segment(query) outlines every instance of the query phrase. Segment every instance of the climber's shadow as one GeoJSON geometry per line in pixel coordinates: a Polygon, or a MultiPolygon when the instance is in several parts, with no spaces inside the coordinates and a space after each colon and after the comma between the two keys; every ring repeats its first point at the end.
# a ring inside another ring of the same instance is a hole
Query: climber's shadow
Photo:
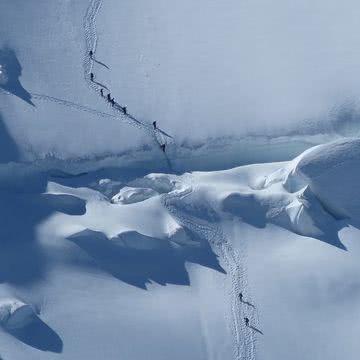
{"type": "Polygon", "coordinates": [[[261,331],[255,327],[253,326],[249,326],[249,328],[258,333],[262,335],[264,335],[262,331],[261,331]]]}
{"type": "Polygon", "coordinates": [[[255,308],[255,305],[254,305],[249,302],[244,300],[240,300],[241,302],[242,303],[250,307],[255,308]]]}

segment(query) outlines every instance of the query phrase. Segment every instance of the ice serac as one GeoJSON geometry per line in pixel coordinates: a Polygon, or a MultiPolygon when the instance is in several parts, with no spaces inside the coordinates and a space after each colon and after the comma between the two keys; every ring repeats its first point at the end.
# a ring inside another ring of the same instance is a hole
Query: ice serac
{"type": "Polygon", "coordinates": [[[308,184],[311,190],[326,208],[330,212],[338,217],[344,217],[356,220],[360,219],[360,196],[357,190],[360,179],[360,139],[351,138],[349,139],[343,139],[323,145],[320,145],[308,150],[298,157],[294,163],[295,165],[291,171],[285,183],[294,187],[294,184],[308,184]]]}

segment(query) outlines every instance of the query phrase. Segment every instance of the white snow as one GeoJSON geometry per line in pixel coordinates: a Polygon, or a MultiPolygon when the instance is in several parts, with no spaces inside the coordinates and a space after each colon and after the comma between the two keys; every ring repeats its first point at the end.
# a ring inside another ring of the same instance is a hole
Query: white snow
{"type": "Polygon", "coordinates": [[[279,1],[240,1],[92,0],[63,0],[43,1],[3,0],[0,13],[0,358],[35,360],[51,359],[200,360],[315,360],[358,360],[360,324],[356,317],[360,310],[359,255],[360,199],[356,188],[360,181],[359,99],[359,60],[358,1],[350,0],[279,1]],[[118,104],[113,107],[105,101],[108,90],[118,104]],[[120,107],[126,105],[130,115],[123,114],[120,107]],[[165,154],[158,145],[166,144],[165,154]]]}
{"type": "MultiPolygon", "coordinates": [[[[60,354],[65,359],[106,356],[111,359],[123,354],[132,359],[171,356],[175,359],[244,358],[285,358],[302,359],[306,350],[310,359],[340,353],[346,336],[348,359],[356,359],[358,344],[356,336],[348,338],[347,333],[357,334],[356,322],[349,322],[342,309],[343,302],[348,302],[352,313],[356,311],[358,297],[356,277],[358,262],[356,212],[352,213],[352,226],[347,219],[339,220],[324,204],[312,186],[324,173],[323,188],[332,190],[345,209],[349,208],[344,184],[349,173],[340,166],[355,164],[357,157],[358,139],[346,139],[310,149],[292,161],[244,166],[225,171],[188,173],[183,175],[151,174],[136,179],[112,171],[92,172],[78,176],[53,176],[45,173],[17,179],[27,185],[25,193],[19,193],[14,184],[3,183],[3,215],[6,219],[1,233],[17,240],[6,245],[8,258],[16,259],[18,242],[25,234],[13,224],[15,215],[33,232],[38,249],[28,245],[21,259],[22,265],[15,271],[9,261],[2,264],[0,271],[11,293],[18,292],[27,302],[15,307],[13,323],[26,329],[25,321],[31,317],[32,306],[41,308],[41,336],[29,339],[5,326],[5,337],[0,340],[4,354],[25,354],[28,359],[52,358],[52,354],[60,354]],[[110,201],[117,187],[121,190],[115,198],[127,199],[126,203],[110,201]],[[346,324],[346,331],[339,331],[335,342],[335,329],[346,324]],[[243,317],[249,317],[251,327],[245,327],[243,317]],[[242,303],[237,296],[241,291],[245,297],[242,303]],[[91,344],[96,340],[103,347],[97,348],[91,344]],[[316,168],[320,163],[324,171],[317,173],[316,168]],[[293,353],[292,343],[296,343],[297,353],[293,353]]],[[[10,307],[17,302],[5,302],[2,308],[2,323],[9,322],[10,307]]],[[[350,179],[356,178],[356,168],[352,168],[350,179]]]]}
{"type": "Polygon", "coordinates": [[[157,192],[152,189],[146,188],[139,188],[125,187],[120,190],[120,192],[112,197],[111,202],[114,203],[130,204],[142,201],[152,197],[158,194],[157,192]]]}
{"type": "Polygon", "coordinates": [[[330,211],[336,215],[342,217],[347,217],[356,220],[360,220],[360,198],[356,190],[360,180],[360,172],[358,171],[360,163],[360,142],[358,138],[340,140],[334,143],[321,145],[308,151],[298,159],[295,168],[291,174],[291,178],[301,178],[308,183],[313,192],[330,211]]]}

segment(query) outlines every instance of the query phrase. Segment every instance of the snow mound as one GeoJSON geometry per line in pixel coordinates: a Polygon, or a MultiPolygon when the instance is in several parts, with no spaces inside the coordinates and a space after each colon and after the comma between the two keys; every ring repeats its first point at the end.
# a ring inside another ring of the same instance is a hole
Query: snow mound
{"type": "Polygon", "coordinates": [[[174,190],[178,187],[177,181],[170,175],[162,174],[150,174],[142,178],[139,178],[131,182],[130,185],[134,187],[147,188],[151,189],[160,194],[164,193],[168,193],[174,190]]]}
{"type": "Polygon", "coordinates": [[[0,324],[8,329],[16,329],[24,327],[30,323],[35,319],[36,315],[34,311],[30,305],[26,304],[19,300],[15,299],[4,299],[0,301],[0,324]]]}
{"type": "Polygon", "coordinates": [[[157,195],[159,193],[152,189],[148,188],[141,188],[125,187],[121,189],[119,193],[112,197],[111,202],[115,204],[130,204],[140,202],[150,198],[157,195]]]}
{"type": "Polygon", "coordinates": [[[258,228],[265,228],[268,223],[279,226],[300,235],[325,240],[340,248],[345,248],[338,240],[336,236],[336,229],[335,218],[327,211],[308,185],[296,192],[289,192],[279,183],[283,175],[287,180],[287,174],[283,171],[277,171],[263,181],[269,189],[265,188],[257,189],[250,189],[227,193],[221,198],[221,206],[222,210],[246,223],[258,228]],[[274,183],[270,185],[273,179],[274,183]]]}
{"type": "Polygon", "coordinates": [[[320,145],[306,151],[296,159],[295,165],[284,184],[289,188],[294,188],[294,184],[301,185],[308,184],[311,190],[326,208],[334,215],[340,217],[346,217],[354,219],[360,219],[360,196],[357,190],[360,182],[360,139],[342,139],[331,143],[320,145]]]}
{"type": "Polygon", "coordinates": [[[357,186],[360,182],[360,139],[354,138],[345,138],[330,143],[319,145],[307,150],[292,161],[287,163],[281,168],[274,172],[258,180],[253,189],[259,190],[268,188],[275,184],[282,184],[283,188],[291,193],[295,193],[308,186],[307,194],[311,191],[313,194],[326,210],[337,218],[343,218],[360,219],[360,196],[357,191],[357,186]]]}

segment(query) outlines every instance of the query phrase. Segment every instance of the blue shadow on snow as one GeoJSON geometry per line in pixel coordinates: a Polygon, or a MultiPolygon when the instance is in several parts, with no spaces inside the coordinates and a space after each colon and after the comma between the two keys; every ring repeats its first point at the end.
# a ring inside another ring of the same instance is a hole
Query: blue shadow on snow
{"type": "Polygon", "coordinates": [[[0,112],[0,142],[1,146],[0,157],[0,164],[11,162],[15,162],[19,160],[19,153],[16,145],[9,133],[6,125],[0,112]]]}
{"type": "Polygon", "coordinates": [[[22,85],[20,81],[20,77],[22,73],[22,68],[14,50],[13,50],[8,47],[3,47],[0,51],[0,63],[1,67],[0,82],[0,87],[6,91],[20,98],[29,104],[35,106],[31,99],[31,95],[22,85]]]}
{"type": "Polygon", "coordinates": [[[58,334],[49,326],[38,317],[36,316],[32,322],[24,327],[18,329],[8,330],[8,332],[22,342],[30,346],[42,351],[46,351],[58,353],[61,353],[63,349],[63,342],[58,334]]]}
{"type": "MultiPolygon", "coordinates": [[[[213,253],[209,244],[203,240],[198,239],[200,247],[174,247],[169,244],[157,248],[146,250],[127,248],[118,244],[116,241],[107,238],[105,234],[89,230],[84,230],[68,238],[88,254],[90,258],[89,267],[98,267],[121,281],[146,290],[146,284],[153,282],[163,285],[169,284],[186,285],[190,285],[189,275],[185,267],[185,262],[195,263],[215,270],[220,272],[225,273],[224,269],[220,265],[218,261],[217,256],[213,253]]],[[[166,240],[156,239],[151,238],[147,241],[158,241],[166,244],[166,240]]],[[[195,235],[191,234],[192,237],[195,241],[195,235]]]]}

